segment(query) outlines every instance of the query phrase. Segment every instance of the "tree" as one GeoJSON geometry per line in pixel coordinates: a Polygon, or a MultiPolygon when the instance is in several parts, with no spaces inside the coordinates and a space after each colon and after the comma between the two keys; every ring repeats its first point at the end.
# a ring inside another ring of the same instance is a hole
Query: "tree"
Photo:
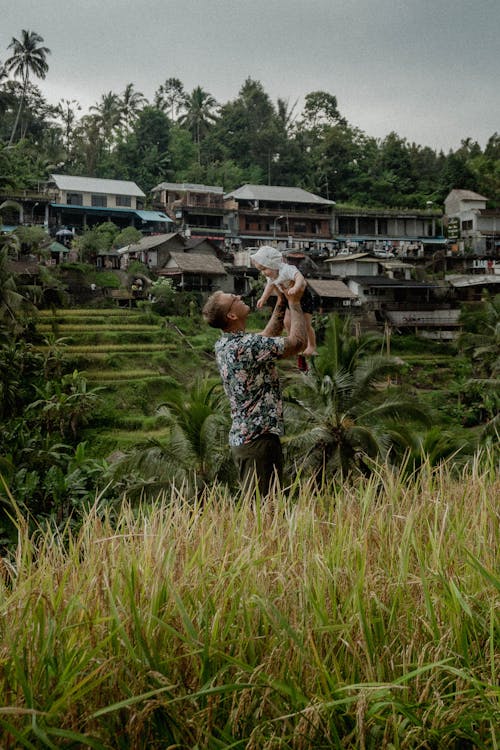
{"type": "Polygon", "coordinates": [[[160,109],[168,109],[172,122],[176,121],[176,116],[186,99],[186,95],[183,84],[178,78],[170,77],[160,86],[155,94],[155,105],[160,109]]]}
{"type": "Polygon", "coordinates": [[[326,334],[325,346],[320,348],[320,356],[315,358],[311,372],[300,384],[290,388],[287,394],[289,414],[296,430],[287,441],[289,449],[302,457],[296,463],[321,482],[338,472],[345,478],[354,471],[369,474],[374,460],[389,458],[392,445],[400,446],[408,438],[407,423],[414,421],[426,424],[428,417],[425,410],[405,391],[387,384],[387,376],[397,374],[402,368],[401,361],[391,357],[366,353],[374,344],[368,340],[349,337],[338,319],[334,318],[326,334]]]}
{"type": "Polygon", "coordinates": [[[303,119],[309,128],[314,129],[326,126],[331,126],[337,123],[347,124],[341,116],[338,109],[337,100],[335,96],[327,92],[321,91],[315,91],[307,94],[305,98],[305,104],[303,114],[303,119]]]}
{"type": "Polygon", "coordinates": [[[81,373],[76,370],[69,374],[63,375],[60,380],[48,381],[35,389],[39,398],[27,406],[26,413],[28,418],[42,425],[49,435],[57,433],[63,438],[76,440],[78,434],[78,430],[89,420],[98,399],[98,392],[104,389],[100,387],[88,388],[87,380],[81,373]]]}
{"type": "Polygon", "coordinates": [[[72,135],[77,117],[76,112],[81,110],[81,107],[76,99],[63,99],[58,103],[57,112],[63,123],[64,137],[64,142],[67,150],[69,151],[72,135]]]}
{"type": "Polygon", "coordinates": [[[6,247],[0,247],[0,333],[2,329],[9,335],[17,336],[23,329],[26,321],[26,317],[34,312],[34,308],[30,301],[19,291],[15,275],[9,270],[8,263],[8,252],[6,247]]]}
{"type": "Polygon", "coordinates": [[[190,95],[186,96],[183,105],[185,112],[179,119],[179,123],[188,129],[191,133],[198,149],[198,162],[201,158],[200,153],[200,145],[201,141],[208,131],[211,125],[217,118],[216,111],[218,104],[213,96],[199,86],[192,90],[190,95]]]}
{"type": "Polygon", "coordinates": [[[169,164],[170,121],[166,114],[151,105],[147,105],[139,112],[132,129],[125,139],[119,142],[111,157],[108,166],[110,172],[121,179],[133,180],[147,191],[163,179],[169,164]]]}
{"type": "Polygon", "coordinates": [[[134,84],[132,83],[127,84],[123,93],[119,99],[119,106],[121,111],[121,115],[125,123],[126,127],[130,129],[140,110],[146,102],[146,99],[142,93],[134,90],[134,84]]]}
{"type": "Polygon", "coordinates": [[[90,111],[95,113],[96,121],[99,128],[102,133],[105,142],[110,149],[114,135],[119,128],[121,122],[122,112],[120,100],[117,94],[110,91],[101,96],[101,102],[90,107],[90,111]]]}
{"type": "Polygon", "coordinates": [[[23,29],[21,40],[13,37],[8,47],[14,52],[5,62],[5,67],[7,71],[22,79],[22,91],[16,117],[8,144],[12,144],[19,122],[30,75],[34,75],[39,78],[45,79],[48,69],[48,64],[46,58],[50,53],[50,49],[39,45],[44,41],[42,37],[35,32],[28,31],[23,29]]]}
{"type": "Polygon", "coordinates": [[[145,489],[156,495],[161,489],[168,489],[172,485],[190,487],[194,493],[199,493],[206,487],[230,473],[231,462],[227,445],[227,417],[224,400],[221,393],[219,380],[197,378],[190,387],[171,385],[166,399],[158,408],[158,413],[166,418],[170,432],[165,440],[151,440],[138,446],[121,460],[113,469],[113,475],[127,491],[143,493],[145,489]]]}

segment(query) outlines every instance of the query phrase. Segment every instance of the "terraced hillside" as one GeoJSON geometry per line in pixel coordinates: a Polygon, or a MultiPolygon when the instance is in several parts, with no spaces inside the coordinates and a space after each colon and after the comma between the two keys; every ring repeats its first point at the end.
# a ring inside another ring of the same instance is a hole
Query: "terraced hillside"
{"type": "Polygon", "coordinates": [[[84,434],[92,454],[101,456],[143,441],[150,437],[162,438],[166,431],[165,419],[156,414],[157,406],[164,400],[168,387],[175,382],[183,384],[196,372],[213,373],[213,342],[217,334],[203,326],[200,319],[167,319],[133,309],[114,308],[110,309],[72,309],[40,312],[36,329],[46,342],[38,348],[47,351],[51,348],[63,352],[70,365],[84,374],[90,387],[100,387],[100,406],[84,434]]]}

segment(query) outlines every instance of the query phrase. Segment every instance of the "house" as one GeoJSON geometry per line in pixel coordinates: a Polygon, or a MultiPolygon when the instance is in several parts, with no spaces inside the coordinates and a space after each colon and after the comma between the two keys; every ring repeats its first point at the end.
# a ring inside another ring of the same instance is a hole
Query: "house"
{"type": "Polygon", "coordinates": [[[164,266],[158,270],[158,276],[172,279],[176,287],[184,291],[193,291],[210,293],[216,289],[231,290],[231,286],[228,275],[224,266],[220,260],[214,256],[206,253],[191,253],[190,252],[171,252],[169,258],[164,266]]]}
{"type": "Polygon", "coordinates": [[[473,191],[454,189],[449,193],[444,202],[449,236],[453,238],[456,251],[468,250],[480,255],[487,255],[493,257],[500,257],[500,209],[487,209],[487,198],[473,191]]]}
{"type": "Polygon", "coordinates": [[[180,251],[184,251],[186,244],[182,235],[175,231],[174,233],[146,236],[142,238],[139,242],[130,244],[111,253],[119,258],[119,267],[126,268],[130,262],[136,260],[141,262],[148,267],[155,269],[163,267],[169,259],[171,252],[180,251]]]}
{"type": "Polygon", "coordinates": [[[51,200],[48,205],[49,213],[49,229],[53,234],[62,226],[71,227],[79,231],[110,220],[121,229],[132,225],[144,233],[165,232],[167,226],[173,223],[163,212],[144,210],[145,194],[134,182],[100,178],[52,174],[48,186],[51,200]]]}
{"type": "Polygon", "coordinates": [[[332,257],[323,260],[324,266],[328,267],[331,275],[337,276],[343,278],[350,276],[378,276],[380,272],[380,265],[379,260],[367,252],[362,253],[342,254],[332,257]]]}
{"type": "Polygon", "coordinates": [[[333,244],[332,227],[334,201],[328,200],[300,188],[246,184],[235,190],[225,194],[224,198],[228,243],[235,249],[239,247],[245,248],[262,244],[274,244],[283,250],[289,247],[302,248],[323,247],[333,244]]]}
{"type": "Polygon", "coordinates": [[[447,241],[443,234],[443,213],[430,204],[426,209],[364,208],[336,205],[334,216],[334,235],[340,246],[356,251],[371,251],[383,257],[390,257],[395,254],[402,256],[423,257],[435,251],[446,247],[447,241]]]}
{"type": "Polygon", "coordinates": [[[185,233],[186,237],[205,237],[215,242],[223,243],[226,234],[223,221],[224,211],[224,196],[222,187],[199,184],[162,182],[152,189],[153,205],[168,215],[175,224],[176,228],[185,233]]]}
{"type": "Polygon", "coordinates": [[[357,307],[361,304],[355,293],[342,281],[338,279],[307,279],[307,285],[313,296],[315,303],[315,309],[322,313],[340,311],[351,312],[351,306],[357,307]]]}
{"type": "Polygon", "coordinates": [[[493,266],[493,273],[473,274],[450,274],[445,277],[448,284],[453,288],[456,299],[461,303],[480,302],[484,299],[485,292],[493,296],[500,293],[500,266],[497,267],[493,266]],[[498,273],[494,272],[498,269],[498,273]]]}
{"type": "Polygon", "coordinates": [[[388,321],[401,328],[406,326],[416,331],[420,328],[431,328],[438,332],[457,325],[458,315],[454,312],[440,316],[440,311],[458,308],[447,285],[381,277],[368,276],[348,277],[346,284],[359,300],[366,318],[375,323],[388,321]]]}
{"type": "Polygon", "coordinates": [[[210,239],[201,237],[191,237],[185,239],[185,248],[186,252],[207,253],[213,255],[215,254],[220,259],[224,258],[224,253],[219,244],[210,239]]]}

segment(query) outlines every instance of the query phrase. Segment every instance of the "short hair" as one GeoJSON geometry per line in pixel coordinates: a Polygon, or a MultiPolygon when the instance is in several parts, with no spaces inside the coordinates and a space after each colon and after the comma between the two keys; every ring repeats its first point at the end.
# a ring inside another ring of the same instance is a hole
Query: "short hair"
{"type": "Polygon", "coordinates": [[[204,319],[210,327],[226,330],[227,325],[227,310],[221,303],[221,296],[225,293],[219,289],[209,297],[203,308],[202,313],[204,319]]]}

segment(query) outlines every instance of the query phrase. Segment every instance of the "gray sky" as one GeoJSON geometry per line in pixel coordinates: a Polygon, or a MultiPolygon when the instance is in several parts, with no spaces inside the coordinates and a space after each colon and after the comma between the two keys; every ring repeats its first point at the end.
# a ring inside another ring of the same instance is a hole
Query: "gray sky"
{"type": "Polygon", "coordinates": [[[63,98],[78,99],[85,111],[108,91],[120,94],[130,82],[150,100],[160,84],[169,77],[178,77],[189,92],[198,84],[222,103],[235,98],[247,76],[260,81],[274,102],[280,96],[301,109],[305,94],[319,89],[336,95],[341,114],[352,124],[374,138],[383,138],[393,130],[408,141],[446,151],[458,148],[462,139],[470,137],[484,147],[489,137],[500,130],[500,0],[274,0],[47,0],[5,0],[0,15],[0,61],[11,53],[6,49],[12,37],[20,38],[22,28],[39,33],[52,53],[48,59],[50,68],[45,81],[34,80],[48,100],[55,104],[63,98]]]}

